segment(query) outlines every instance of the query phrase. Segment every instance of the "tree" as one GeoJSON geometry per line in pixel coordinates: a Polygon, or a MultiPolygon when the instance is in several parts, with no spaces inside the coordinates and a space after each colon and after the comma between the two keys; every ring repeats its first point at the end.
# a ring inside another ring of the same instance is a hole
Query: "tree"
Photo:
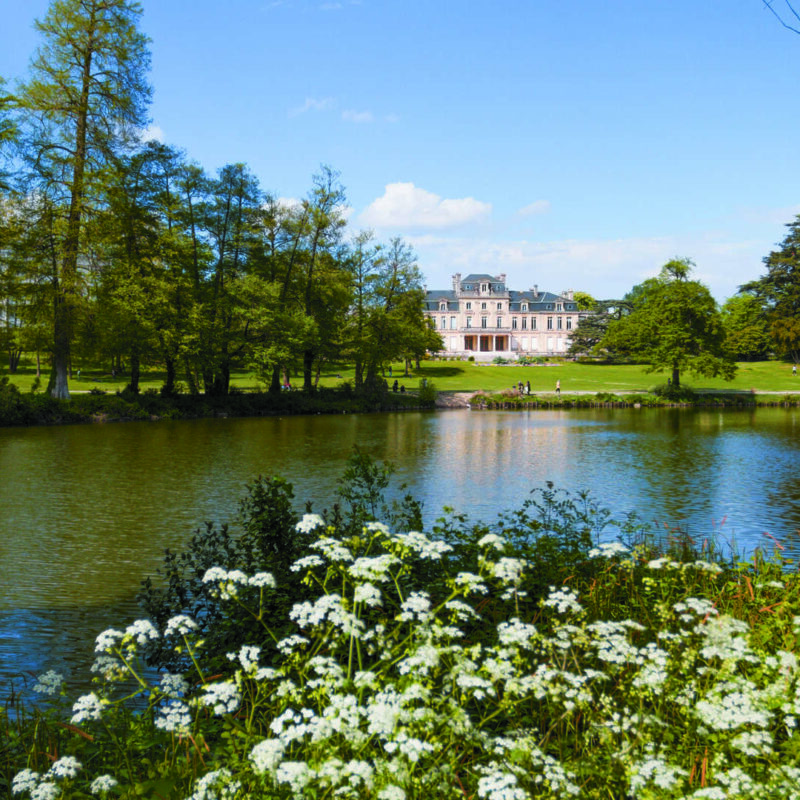
{"type": "Polygon", "coordinates": [[[572,297],[576,304],[578,310],[592,310],[596,307],[597,302],[593,296],[586,292],[578,290],[573,293],[572,297]]]}
{"type": "Polygon", "coordinates": [[[727,347],[738,360],[753,360],[765,358],[772,346],[762,302],[752,294],[742,293],[728,299],[723,305],[721,311],[727,339],[727,347]]]}
{"type": "Polygon", "coordinates": [[[35,25],[44,40],[32,61],[30,81],[20,88],[19,97],[30,176],[34,183],[59,193],[59,213],[56,288],[54,303],[53,371],[50,389],[54,397],[69,398],[68,375],[82,247],[82,230],[97,175],[110,156],[132,140],[134,131],[144,125],[149,90],[144,77],[150,62],[146,37],[136,29],[142,7],[133,0],[53,0],[44,18],[35,25]]]}
{"type": "Polygon", "coordinates": [[[630,313],[610,323],[601,346],[640,359],[649,365],[648,372],[670,371],[673,387],[679,387],[681,371],[710,377],[720,375],[729,380],[734,376],[736,366],[725,346],[725,331],[717,305],[707,288],[699,282],[688,279],[693,263],[687,259],[675,259],[664,265],[658,278],[650,279],[634,288],[626,298],[632,302],[633,309],[630,313]]]}
{"type": "Polygon", "coordinates": [[[762,260],[767,268],[767,274],[758,279],[740,287],[740,292],[750,293],[761,303],[770,334],[778,350],[791,358],[795,364],[800,363],[800,214],[793,222],[786,224],[789,232],[780,245],[780,249],[773,251],[762,260]]]}
{"type": "Polygon", "coordinates": [[[620,318],[631,311],[631,303],[621,300],[604,300],[595,302],[590,315],[581,317],[570,338],[571,343],[568,351],[569,355],[578,355],[595,353],[606,334],[609,325],[612,321],[620,318]]]}

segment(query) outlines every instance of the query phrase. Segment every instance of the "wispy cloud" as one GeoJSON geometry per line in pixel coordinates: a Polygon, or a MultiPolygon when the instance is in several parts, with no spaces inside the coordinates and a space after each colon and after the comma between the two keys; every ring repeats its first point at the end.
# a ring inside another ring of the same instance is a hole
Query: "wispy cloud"
{"type": "Polygon", "coordinates": [[[367,226],[378,228],[449,228],[484,220],[491,212],[491,204],[482,202],[470,197],[451,199],[447,199],[418,187],[410,182],[399,182],[386,185],[384,194],[372,202],[360,216],[360,221],[367,226]]]}
{"type": "Polygon", "coordinates": [[[343,111],[341,116],[343,120],[356,123],[370,123],[374,121],[374,116],[372,112],[368,111],[357,111],[348,109],[343,111]]]}
{"type": "Polygon", "coordinates": [[[543,214],[549,212],[551,208],[550,200],[537,200],[523,207],[518,210],[518,215],[524,217],[543,214]]]}
{"type": "Polygon", "coordinates": [[[329,97],[319,98],[307,97],[302,105],[296,107],[289,110],[288,115],[292,117],[313,111],[315,112],[329,110],[335,108],[336,102],[335,98],[329,97]]]}
{"type": "Polygon", "coordinates": [[[165,138],[164,133],[160,126],[155,124],[151,124],[140,131],[139,136],[140,141],[145,142],[154,140],[164,144],[165,138]]]}

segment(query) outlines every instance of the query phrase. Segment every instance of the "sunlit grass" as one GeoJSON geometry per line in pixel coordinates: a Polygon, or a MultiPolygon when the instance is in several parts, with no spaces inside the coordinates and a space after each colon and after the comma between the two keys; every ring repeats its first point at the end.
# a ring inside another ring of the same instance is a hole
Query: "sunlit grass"
{"type": "MultiPolygon", "coordinates": [[[[421,378],[427,378],[440,391],[467,392],[497,392],[530,381],[531,393],[554,392],[556,381],[560,381],[562,393],[581,392],[647,392],[655,386],[666,382],[667,373],[647,373],[641,365],[615,365],[560,362],[536,366],[478,365],[469,361],[422,361],[420,369],[411,369],[407,375],[401,362],[393,364],[391,374],[386,369],[384,376],[391,387],[395,379],[408,390],[415,389],[421,378]]],[[[727,382],[719,378],[702,378],[684,374],[681,382],[697,391],[764,392],[800,392],[800,376],[793,376],[790,362],[774,361],[740,362],[734,380],[727,382]]],[[[69,384],[72,392],[84,392],[97,388],[111,393],[125,389],[129,379],[128,375],[113,375],[106,370],[89,367],[81,370],[79,377],[76,369],[69,384]]],[[[319,386],[336,387],[347,381],[354,382],[354,369],[350,366],[341,366],[322,371],[319,386]]],[[[232,371],[232,386],[247,390],[266,389],[254,373],[244,369],[232,371]]],[[[15,374],[8,377],[24,392],[30,391],[35,381],[35,365],[23,363],[15,374]]],[[[142,372],[140,390],[158,389],[164,384],[165,372],[156,370],[142,372]]],[[[302,387],[302,375],[292,375],[292,383],[295,388],[302,387]]],[[[40,390],[46,386],[47,375],[44,371],[40,383],[40,390]]],[[[0,370],[0,375],[7,374],[7,370],[0,370]]]]}

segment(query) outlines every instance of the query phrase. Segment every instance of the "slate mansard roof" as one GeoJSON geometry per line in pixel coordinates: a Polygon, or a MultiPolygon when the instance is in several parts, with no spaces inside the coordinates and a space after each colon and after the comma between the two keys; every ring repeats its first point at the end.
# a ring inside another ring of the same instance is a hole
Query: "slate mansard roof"
{"type": "MultiPolygon", "coordinates": [[[[563,311],[577,311],[577,306],[575,302],[562,295],[544,291],[535,292],[533,289],[525,291],[504,290],[503,295],[508,297],[510,311],[519,312],[523,303],[528,303],[528,311],[554,311],[556,303],[563,303],[563,311]]],[[[430,290],[426,292],[425,309],[429,311],[439,311],[441,302],[445,301],[447,305],[447,311],[457,311],[459,307],[459,300],[455,289],[449,290],[430,290]]],[[[460,281],[462,288],[465,284],[470,286],[491,281],[498,285],[497,279],[487,275],[476,274],[468,276],[460,281]]],[[[480,295],[479,301],[489,299],[488,295],[480,295]]]]}

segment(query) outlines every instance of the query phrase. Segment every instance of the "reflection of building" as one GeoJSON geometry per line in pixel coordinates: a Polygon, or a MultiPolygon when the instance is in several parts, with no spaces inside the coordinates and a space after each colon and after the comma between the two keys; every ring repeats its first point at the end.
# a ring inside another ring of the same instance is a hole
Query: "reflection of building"
{"type": "Polygon", "coordinates": [[[453,276],[453,289],[427,291],[425,312],[444,341],[443,353],[489,360],[499,355],[507,357],[564,354],[569,346],[571,332],[577,325],[579,317],[586,316],[588,312],[579,312],[571,289],[559,295],[539,291],[537,286],[524,292],[509,290],[505,285],[505,273],[495,277],[485,274],[471,274],[462,279],[459,273],[453,276]]]}

